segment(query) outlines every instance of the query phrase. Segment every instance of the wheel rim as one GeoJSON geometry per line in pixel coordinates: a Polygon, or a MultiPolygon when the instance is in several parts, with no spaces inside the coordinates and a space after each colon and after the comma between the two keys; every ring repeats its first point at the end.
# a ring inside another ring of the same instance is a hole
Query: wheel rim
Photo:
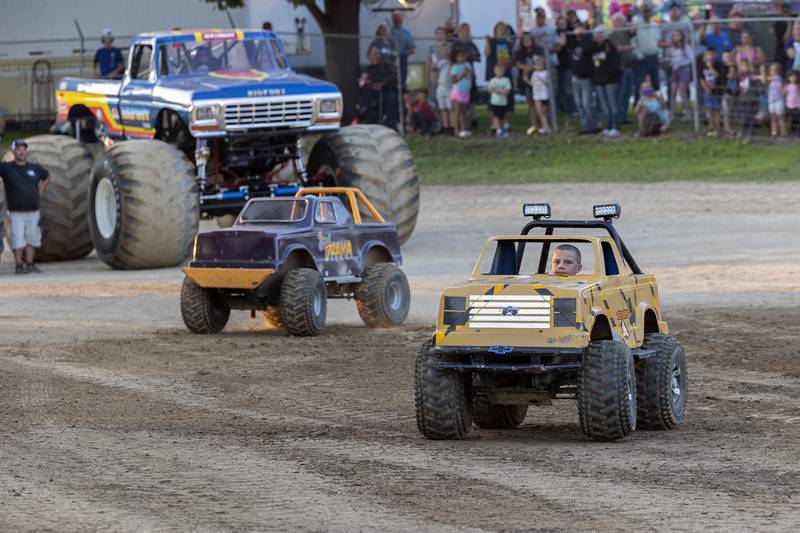
{"type": "Polygon", "coordinates": [[[670,395],[673,406],[679,405],[682,399],[683,392],[681,384],[681,369],[676,365],[673,369],[671,375],[670,395]]]}
{"type": "Polygon", "coordinates": [[[319,289],[314,291],[313,300],[313,311],[315,316],[319,316],[321,314],[322,302],[322,297],[319,289]]]}
{"type": "Polygon", "coordinates": [[[401,306],[402,302],[402,296],[400,288],[397,283],[392,283],[387,287],[386,292],[386,299],[388,308],[396,312],[401,306]]]}
{"type": "Polygon", "coordinates": [[[116,228],[117,220],[117,205],[116,196],[113,184],[109,178],[105,177],[98,182],[95,193],[94,207],[96,224],[101,236],[107,239],[112,237],[116,228]]]}

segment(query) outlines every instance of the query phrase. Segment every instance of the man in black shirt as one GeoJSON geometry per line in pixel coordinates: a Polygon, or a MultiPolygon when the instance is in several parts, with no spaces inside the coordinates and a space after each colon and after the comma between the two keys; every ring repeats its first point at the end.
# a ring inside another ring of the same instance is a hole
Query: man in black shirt
{"type": "Polygon", "coordinates": [[[49,173],[39,165],[27,162],[27,143],[21,138],[12,143],[11,148],[14,158],[13,162],[0,162],[0,177],[4,182],[6,200],[11,224],[11,246],[14,252],[16,263],[15,273],[20,274],[40,271],[34,262],[34,252],[41,244],[41,233],[39,227],[39,199],[49,181],[49,173]]]}

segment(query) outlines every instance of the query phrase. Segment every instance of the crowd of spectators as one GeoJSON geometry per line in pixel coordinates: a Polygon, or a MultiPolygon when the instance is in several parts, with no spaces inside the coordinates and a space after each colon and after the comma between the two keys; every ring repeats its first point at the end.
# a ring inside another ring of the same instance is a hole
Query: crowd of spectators
{"type": "Polygon", "coordinates": [[[770,23],[776,40],[766,48],[775,50],[770,59],[755,38],[757,25],[744,19],[739,6],[702,9],[687,16],[681,3],[674,0],[659,10],[649,3],[611,2],[605,15],[597,11],[582,19],[574,10],[548,18],[546,10],[537,7],[531,28],[518,36],[511,25],[501,20],[495,24],[491,35],[485,35],[482,56],[468,23],[456,25],[451,19],[437,29],[428,50],[428,90],[405,96],[405,106],[398,101],[405,88],[408,54],[416,47],[399,14],[392,16],[392,29],[381,25],[369,50],[370,64],[360,82],[366,88],[361,108],[365,120],[395,127],[404,119],[408,128],[427,135],[442,133],[468,138],[476,128],[474,111],[479,99],[475,64],[485,58],[485,79],[492,134],[502,139],[509,136],[509,114],[514,112],[515,102],[525,102],[529,121],[528,135],[548,135],[552,130],[552,117],[577,117],[578,134],[618,137],[623,126],[633,121],[638,128],[633,135],[648,136],[667,134],[675,119],[689,121],[699,112],[708,136],[726,136],[747,142],[759,124],[768,127],[772,136],[800,135],[800,21],[791,21],[789,4],[776,3],[776,16],[786,19],[770,23]],[[388,65],[376,77],[378,60],[388,65]]]}

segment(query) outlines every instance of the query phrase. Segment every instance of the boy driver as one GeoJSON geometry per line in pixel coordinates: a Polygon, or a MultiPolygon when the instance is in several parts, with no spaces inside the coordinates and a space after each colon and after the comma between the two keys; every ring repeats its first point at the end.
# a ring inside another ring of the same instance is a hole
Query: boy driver
{"type": "Polygon", "coordinates": [[[573,276],[578,274],[581,269],[581,254],[578,248],[572,245],[566,244],[561,244],[554,249],[551,258],[551,275],[562,276],[573,276]]]}

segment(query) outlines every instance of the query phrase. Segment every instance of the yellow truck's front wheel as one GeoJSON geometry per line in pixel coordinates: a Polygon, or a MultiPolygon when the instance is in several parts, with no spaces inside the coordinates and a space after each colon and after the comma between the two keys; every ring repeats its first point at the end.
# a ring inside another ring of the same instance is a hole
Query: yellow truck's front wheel
{"type": "Polygon", "coordinates": [[[470,382],[472,376],[453,372],[444,372],[436,366],[440,360],[433,351],[432,341],[427,341],[421,345],[417,353],[415,367],[415,405],[418,430],[427,438],[441,440],[458,440],[466,438],[472,431],[472,402],[470,382]]]}

